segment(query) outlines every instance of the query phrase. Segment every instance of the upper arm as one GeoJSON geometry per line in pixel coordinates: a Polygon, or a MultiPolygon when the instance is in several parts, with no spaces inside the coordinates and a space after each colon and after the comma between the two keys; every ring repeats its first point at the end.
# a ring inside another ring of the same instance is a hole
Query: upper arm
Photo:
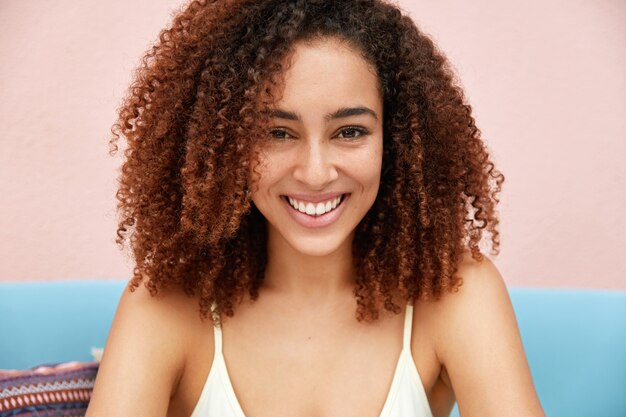
{"type": "Polygon", "coordinates": [[[105,347],[87,414],[88,417],[107,416],[136,416],[140,415],[165,416],[170,397],[184,366],[184,331],[178,323],[175,309],[179,295],[168,295],[156,298],[151,296],[143,286],[139,286],[132,294],[126,287],[120,300],[105,347]]]}
{"type": "Polygon", "coordinates": [[[543,412],[535,390],[523,347],[513,308],[503,279],[496,267],[487,257],[480,262],[470,259],[463,262],[457,274],[463,278],[463,283],[458,292],[446,294],[437,304],[438,332],[436,342],[437,355],[448,373],[459,407],[460,414],[465,417],[484,416],[544,416],[543,412]]]}

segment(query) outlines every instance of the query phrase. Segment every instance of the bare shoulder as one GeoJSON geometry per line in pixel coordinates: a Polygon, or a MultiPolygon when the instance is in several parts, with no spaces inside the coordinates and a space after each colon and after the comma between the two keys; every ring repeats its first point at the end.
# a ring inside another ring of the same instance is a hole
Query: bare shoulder
{"type": "Polygon", "coordinates": [[[456,292],[446,293],[439,301],[427,303],[436,353],[450,383],[459,406],[460,413],[465,416],[498,416],[505,415],[528,416],[544,416],[535,390],[523,347],[515,315],[504,279],[494,263],[485,255],[481,261],[476,261],[466,252],[456,274],[464,280],[456,292]]]}
{"type": "Polygon", "coordinates": [[[414,317],[414,322],[418,322],[428,329],[430,338],[436,343],[438,356],[443,356],[442,349],[448,347],[441,342],[441,337],[445,336],[447,330],[451,330],[450,326],[467,314],[475,314],[485,307],[486,297],[490,297],[490,302],[497,302],[500,307],[509,303],[508,294],[503,278],[491,260],[485,256],[480,262],[473,259],[468,251],[463,253],[463,258],[455,275],[462,277],[462,284],[455,292],[446,292],[438,301],[424,300],[415,300],[414,317]]]}
{"type": "Polygon", "coordinates": [[[143,415],[166,416],[170,399],[175,392],[184,371],[187,353],[198,328],[212,324],[201,321],[198,310],[197,300],[188,296],[179,290],[164,291],[153,297],[144,286],[140,285],[133,293],[126,287],[120,299],[105,347],[88,412],[87,417],[116,415],[120,416],[143,415]]]}
{"type": "Polygon", "coordinates": [[[507,288],[504,279],[495,265],[485,254],[481,261],[477,261],[466,251],[456,274],[462,278],[462,284],[455,292],[447,293],[438,301],[431,304],[436,313],[437,318],[448,322],[469,313],[476,314],[484,311],[487,306],[489,312],[498,307],[500,314],[513,314],[509,297],[507,288]]]}

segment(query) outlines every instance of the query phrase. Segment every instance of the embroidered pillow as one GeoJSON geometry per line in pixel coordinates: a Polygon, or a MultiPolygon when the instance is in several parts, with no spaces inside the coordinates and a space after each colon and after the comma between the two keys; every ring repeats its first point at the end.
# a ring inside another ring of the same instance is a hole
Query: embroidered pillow
{"type": "Polygon", "coordinates": [[[27,370],[12,371],[0,370],[0,417],[20,417],[44,415],[49,416],[84,416],[90,399],[99,365],[99,362],[67,362],[67,363],[43,365],[27,370]]]}

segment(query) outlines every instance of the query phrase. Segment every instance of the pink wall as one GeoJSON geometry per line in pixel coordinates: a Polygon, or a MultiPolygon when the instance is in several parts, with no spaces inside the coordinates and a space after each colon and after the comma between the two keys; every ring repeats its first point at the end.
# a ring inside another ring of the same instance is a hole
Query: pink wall
{"type": "MultiPolygon", "coordinates": [[[[530,0],[518,5],[492,0],[427,2],[405,0],[400,3],[452,59],[475,112],[477,122],[497,164],[507,177],[500,203],[502,241],[501,254],[494,259],[509,285],[626,289],[626,219],[621,215],[626,208],[626,133],[626,3],[621,0],[576,1],[556,0],[530,0]]],[[[17,2],[0,0],[0,145],[0,281],[129,277],[132,262],[115,247],[115,177],[121,159],[108,157],[107,141],[117,106],[138,60],[181,1],[156,0],[59,2],[55,1],[17,2]]]]}

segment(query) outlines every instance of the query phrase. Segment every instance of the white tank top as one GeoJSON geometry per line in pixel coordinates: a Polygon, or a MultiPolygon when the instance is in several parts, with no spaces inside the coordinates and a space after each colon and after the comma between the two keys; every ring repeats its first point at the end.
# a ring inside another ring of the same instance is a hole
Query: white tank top
{"type": "MultiPolygon", "coordinates": [[[[403,347],[398,359],[393,379],[385,402],[379,417],[433,417],[422,382],[412,357],[410,348],[412,321],[412,305],[407,305],[404,323],[403,347]]],[[[212,365],[199,399],[190,417],[246,417],[233,389],[222,352],[222,335],[220,327],[214,327],[215,353],[212,365]]]]}

